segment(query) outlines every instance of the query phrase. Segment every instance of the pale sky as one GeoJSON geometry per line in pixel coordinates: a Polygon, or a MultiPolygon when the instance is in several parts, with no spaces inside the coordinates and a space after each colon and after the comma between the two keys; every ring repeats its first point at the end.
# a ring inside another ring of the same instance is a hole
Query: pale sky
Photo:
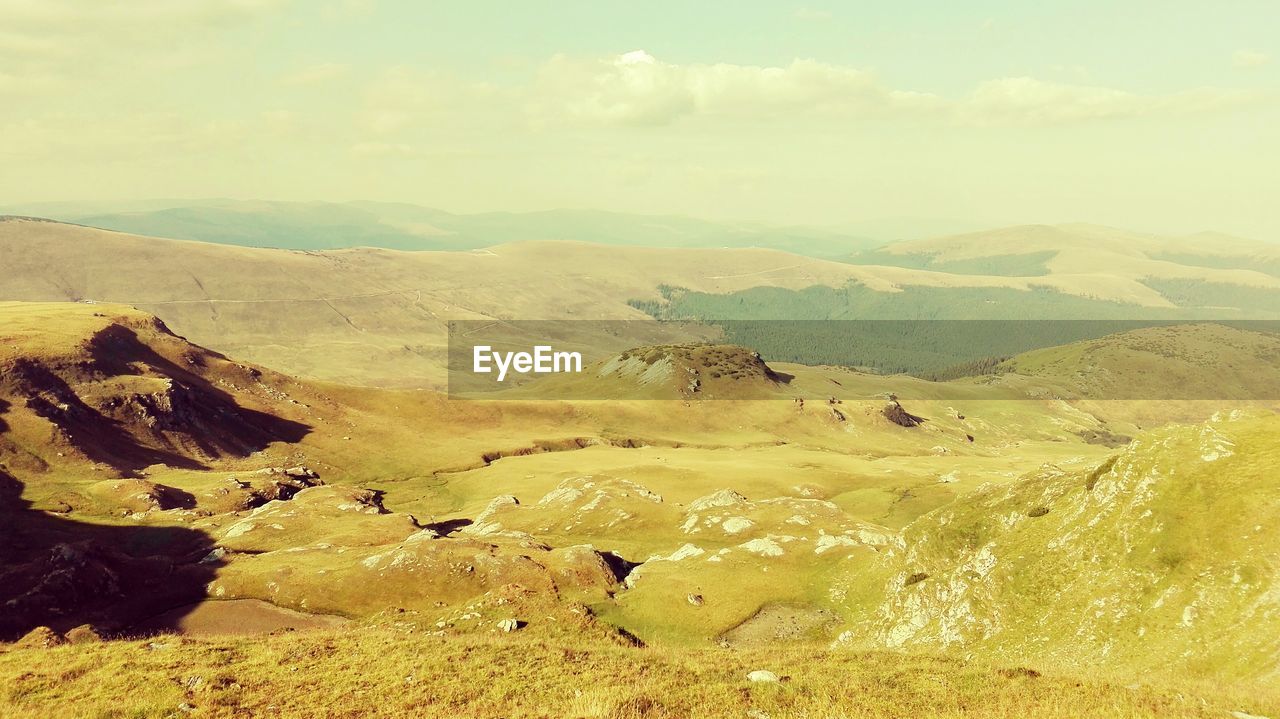
{"type": "Polygon", "coordinates": [[[992,224],[1085,221],[1158,232],[1222,231],[1280,241],[1280,4],[1272,0],[1177,0],[804,2],[256,0],[0,0],[0,205],[57,200],[94,201],[163,197],[405,201],[458,211],[588,208],[834,226],[891,217],[955,218],[992,224]]]}

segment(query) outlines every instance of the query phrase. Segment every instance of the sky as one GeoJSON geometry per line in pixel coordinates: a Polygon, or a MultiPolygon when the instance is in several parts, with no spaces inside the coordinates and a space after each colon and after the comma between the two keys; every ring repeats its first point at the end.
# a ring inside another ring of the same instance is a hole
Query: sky
{"type": "Polygon", "coordinates": [[[410,202],[458,212],[582,208],[839,227],[899,218],[996,225],[1030,222],[1093,222],[1144,231],[1180,233],[1214,230],[1280,242],[1280,4],[1270,0],[1129,0],[921,2],[703,2],[290,0],[0,0],[0,205],[53,201],[115,202],[161,197],[410,202]]]}

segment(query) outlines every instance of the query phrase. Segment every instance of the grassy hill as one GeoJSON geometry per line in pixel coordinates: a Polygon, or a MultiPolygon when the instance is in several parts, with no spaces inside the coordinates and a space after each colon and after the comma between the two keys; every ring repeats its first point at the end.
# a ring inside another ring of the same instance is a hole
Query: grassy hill
{"type": "MultiPolygon", "coordinates": [[[[1273,624],[1280,615],[1276,594],[1277,541],[1273,517],[1280,497],[1273,468],[1280,457],[1275,440],[1280,422],[1275,414],[1231,412],[1202,425],[1173,427],[1149,433],[1095,468],[1074,471],[1050,465],[1014,484],[986,488],[918,519],[902,532],[902,543],[877,557],[884,595],[866,606],[866,625],[879,647],[964,647],[965,652],[1011,662],[1034,660],[1044,666],[1104,663],[1154,673],[1216,677],[1251,677],[1265,683],[1276,680],[1280,650],[1273,624]]],[[[850,574],[849,594],[866,597],[867,574],[856,570],[850,574]]]]}
{"type": "Polygon", "coordinates": [[[946,271],[1004,275],[1097,274],[1103,271],[1114,276],[1173,279],[1198,277],[1242,285],[1275,286],[1267,280],[1276,276],[1269,270],[1280,258],[1280,245],[1211,233],[1201,233],[1184,236],[1162,236],[1081,223],[1054,225],[1023,225],[941,237],[897,242],[854,256],[853,262],[887,264],[946,271]],[[1213,271],[1210,275],[1196,269],[1213,271]]]}
{"type": "Polygon", "coordinates": [[[1275,325],[1249,325],[1250,330],[1221,324],[1190,324],[1137,329],[1100,338],[1023,353],[993,367],[992,373],[1010,372],[1042,380],[1065,396],[1095,399],[1273,400],[1280,399],[1280,334],[1274,333],[1275,325]],[[1268,327],[1273,331],[1254,331],[1254,327],[1268,327]]]}

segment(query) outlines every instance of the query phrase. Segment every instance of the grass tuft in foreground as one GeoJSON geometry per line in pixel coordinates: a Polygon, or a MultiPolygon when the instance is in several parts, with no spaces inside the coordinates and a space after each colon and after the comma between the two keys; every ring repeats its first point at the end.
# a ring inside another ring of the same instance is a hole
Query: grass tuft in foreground
{"type": "Polygon", "coordinates": [[[657,717],[975,717],[1018,718],[1229,717],[1233,710],[1265,715],[1280,709],[1275,696],[1232,694],[1221,688],[1147,687],[1095,678],[1081,680],[1046,674],[1024,667],[999,667],[940,658],[883,653],[833,652],[821,647],[746,650],[643,648],[551,642],[514,635],[491,638],[439,638],[380,628],[338,632],[289,633],[258,638],[203,640],[172,637],[36,649],[0,648],[0,717],[77,717],[657,717]],[[746,674],[760,668],[777,674],[779,682],[750,682],[746,674]]]}

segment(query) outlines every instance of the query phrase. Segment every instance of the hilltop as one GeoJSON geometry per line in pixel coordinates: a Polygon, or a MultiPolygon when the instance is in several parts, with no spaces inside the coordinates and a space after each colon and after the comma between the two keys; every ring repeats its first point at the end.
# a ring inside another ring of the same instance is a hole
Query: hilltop
{"type": "Polygon", "coordinates": [[[631,348],[585,367],[580,375],[555,377],[530,383],[497,396],[536,399],[614,399],[696,400],[703,399],[775,399],[788,397],[786,386],[793,376],[775,370],[763,361],[758,353],[745,347],[707,342],[689,342],[669,345],[645,345],[631,348]]]}

